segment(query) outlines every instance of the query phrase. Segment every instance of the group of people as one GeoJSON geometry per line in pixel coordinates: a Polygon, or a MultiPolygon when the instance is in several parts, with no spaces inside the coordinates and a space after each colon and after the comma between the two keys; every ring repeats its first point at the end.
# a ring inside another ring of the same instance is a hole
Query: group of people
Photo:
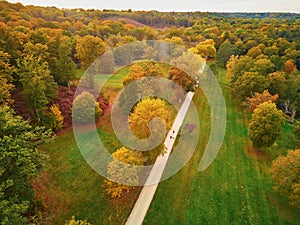
{"type": "Polygon", "coordinates": [[[175,132],[176,131],[172,130],[173,135],[170,135],[170,139],[175,139],[175,135],[174,137],[175,132]]]}

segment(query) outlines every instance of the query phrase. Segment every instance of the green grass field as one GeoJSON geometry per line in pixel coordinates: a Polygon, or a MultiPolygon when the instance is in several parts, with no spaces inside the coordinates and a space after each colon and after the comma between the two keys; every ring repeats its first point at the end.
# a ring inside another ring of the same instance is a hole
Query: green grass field
{"type": "MultiPolygon", "coordinates": [[[[198,108],[201,127],[200,138],[197,149],[193,157],[185,167],[175,176],[168,180],[161,183],[158,188],[145,220],[144,224],[192,224],[235,224],[239,225],[244,224],[300,224],[299,211],[289,207],[287,202],[274,193],[268,172],[271,161],[273,157],[271,153],[265,155],[258,153],[247,152],[246,148],[250,142],[247,136],[247,126],[250,115],[245,113],[240,109],[234,106],[230,92],[227,88],[223,87],[224,95],[227,107],[227,126],[226,133],[223,145],[217,157],[208,169],[203,172],[199,172],[198,168],[200,160],[208,140],[208,131],[210,130],[209,119],[209,108],[205,99],[200,91],[195,94],[194,101],[198,108]]],[[[294,143],[286,140],[291,131],[288,124],[284,128],[283,140],[277,145],[283,145],[283,141],[285,142],[285,148],[294,148],[294,143]]],[[[225,71],[221,71],[221,83],[224,83],[224,77],[225,71]]]]}
{"type": "MultiPolygon", "coordinates": [[[[247,134],[247,126],[250,115],[244,112],[233,103],[230,91],[224,84],[224,71],[222,70],[219,76],[223,87],[227,108],[227,129],[223,145],[217,157],[210,167],[203,172],[198,171],[199,163],[208,140],[210,128],[210,113],[208,105],[201,91],[197,91],[193,101],[198,109],[201,128],[199,143],[193,156],[184,168],[173,177],[161,183],[158,188],[145,220],[144,224],[164,224],[168,225],[177,224],[235,224],[239,225],[244,224],[300,224],[299,211],[289,207],[287,201],[274,193],[268,172],[271,161],[276,155],[281,154],[288,148],[293,148],[295,143],[291,140],[291,125],[285,124],[282,140],[277,142],[275,146],[269,149],[266,154],[248,151],[249,141],[247,134]]],[[[48,198],[56,201],[49,201],[48,206],[51,213],[53,224],[64,224],[64,221],[73,215],[77,218],[86,220],[95,225],[115,224],[124,224],[138,194],[138,190],[127,198],[119,201],[111,201],[105,194],[101,186],[103,179],[87,165],[76,146],[72,132],[68,132],[57,137],[53,143],[42,146],[43,151],[47,152],[51,158],[49,167],[42,177],[46,184],[45,192],[48,198]]],[[[121,145],[112,134],[113,130],[109,123],[111,118],[107,114],[102,120],[99,130],[99,134],[104,143],[111,151],[117,148],[121,145]]],[[[114,77],[110,82],[108,88],[116,89],[120,88],[119,83],[124,73],[118,77],[114,77]]]]}

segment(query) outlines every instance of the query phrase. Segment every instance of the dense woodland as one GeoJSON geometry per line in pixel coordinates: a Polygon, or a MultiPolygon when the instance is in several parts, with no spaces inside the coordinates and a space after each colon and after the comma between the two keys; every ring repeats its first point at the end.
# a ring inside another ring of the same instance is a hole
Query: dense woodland
{"type": "MultiPolygon", "coordinates": [[[[164,40],[184,47],[207,61],[212,71],[217,75],[219,69],[226,69],[227,87],[231,90],[234,101],[247,113],[252,113],[249,125],[249,137],[253,144],[253,148],[263,151],[274,144],[280,136],[283,124],[290,123],[294,128],[292,136],[300,141],[300,126],[298,120],[300,113],[300,15],[285,13],[231,13],[132,11],[65,9],[50,7],[24,6],[20,3],[14,4],[1,0],[0,5],[0,149],[0,224],[25,224],[32,222],[37,212],[44,209],[42,200],[35,197],[33,183],[47,163],[47,154],[36,149],[40,144],[50,141],[58,131],[70,128],[72,106],[78,109],[79,115],[73,119],[79,123],[87,123],[95,119],[85,116],[86,109],[91,110],[96,107],[97,118],[109,110],[109,95],[103,92],[99,97],[82,90],[73,103],[76,87],[83,72],[107,49],[112,49],[131,42],[147,40],[164,40]]],[[[287,156],[283,155],[273,161],[270,172],[276,190],[288,198],[291,205],[296,208],[300,208],[300,150],[290,150],[287,156]]],[[[157,64],[149,62],[131,66],[128,74],[123,80],[124,86],[132,81],[142,77],[162,75],[183,86],[186,91],[193,91],[194,82],[184,72],[172,67],[167,70],[157,64]]],[[[145,98],[140,101],[129,119],[131,128],[138,138],[148,137],[148,127],[144,130],[137,126],[141,114],[146,114],[149,109],[168,120],[165,105],[161,100],[145,98]]],[[[152,155],[137,154],[124,147],[119,148],[113,155],[118,159],[135,158],[129,164],[136,165],[151,164],[164,148],[160,145],[152,155]]],[[[131,191],[132,187],[119,185],[106,179],[102,186],[112,198],[120,198],[124,192],[131,191]]],[[[108,74],[114,72],[114,66],[122,65],[135,56],[137,49],[126,53],[126,59],[122,58],[115,61],[109,57],[100,74],[108,74]]],[[[155,48],[141,53],[146,58],[155,48]]],[[[113,160],[109,168],[118,167],[113,160]]],[[[151,118],[144,121],[146,127],[151,118]]],[[[76,224],[72,218],[69,224],[76,224]]],[[[137,171],[132,171],[137,178],[137,171]]]]}

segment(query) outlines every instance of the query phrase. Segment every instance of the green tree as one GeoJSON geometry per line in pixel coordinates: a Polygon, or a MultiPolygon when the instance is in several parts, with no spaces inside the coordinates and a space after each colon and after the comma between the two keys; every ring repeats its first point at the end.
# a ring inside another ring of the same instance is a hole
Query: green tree
{"type": "Polygon", "coordinates": [[[12,82],[13,80],[13,73],[15,69],[11,64],[10,62],[11,56],[6,52],[0,50],[0,75],[8,80],[8,82],[12,82]]]}
{"type": "Polygon", "coordinates": [[[284,63],[284,59],[281,57],[277,55],[273,55],[270,57],[270,61],[275,65],[275,71],[280,71],[284,68],[285,64],[284,63]]]}
{"type": "Polygon", "coordinates": [[[50,133],[38,127],[34,128],[29,124],[29,121],[25,121],[19,116],[14,116],[14,111],[7,106],[0,107],[0,207],[0,212],[1,224],[5,224],[9,225],[16,224],[26,224],[27,220],[26,216],[28,213],[34,199],[34,191],[32,185],[33,179],[37,177],[43,167],[45,159],[44,155],[37,150],[37,146],[43,141],[49,138],[50,133]]]}
{"type": "Polygon", "coordinates": [[[256,60],[254,64],[254,68],[253,66],[252,71],[258,72],[259,73],[265,77],[269,74],[273,72],[275,72],[275,66],[270,60],[265,58],[261,58],[261,59],[256,60]]]}
{"type": "Polygon", "coordinates": [[[76,66],[76,65],[72,58],[72,54],[74,42],[73,39],[70,38],[66,36],[62,37],[58,36],[48,44],[49,48],[48,51],[50,52],[50,56],[51,60],[49,62],[49,68],[51,72],[51,74],[56,82],[61,85],[68,85],[69,87],[69,82],[73,79],[75,78],[76,66]]]}
{"type": "Polygon", "coordinates": [[[273,95],[279,94],[279,98],[283,97],[285,93],[287,88],[286,83],[286,82],[285,78],[283,74],[279,72],[276,72],[268,74],[267,79],[267,83],[269,84],[268,89],[269,93],[273,95]]]}
{"type": "Polygon", "coordinates": [[[114,71],[114,59],[113,55],[111,51],[109,51],[105,53],[101,56],[100,64],[100,68],[99,72],[101,73],[108,74],[112,74],[114,71]]]}
{"type": "Polygon", "coordinates": [[[230,42],[228,41],[226,41],[221,44],[216,56],[217,63],[223,67],[225,67],[225,66],[228,61],[230,57],[233,53],[233,48],[230,42]]]}
{"type": "Polygon", "coordinates": [[[249,137],[252,142],[254,147],[260,149],[263,147],[269,147],[274,144],[276,140],[281,134],[281,127],[284,121],[283,116],[281,111],[277,109],[275,103],[266,102],[261,104],[255,109],[250,122],[249,127],[249,137]]]}
{"type": "Polygon", "coordinates": [[[23,89],[24,95],[29,107],[34,111],[39,123],[41,121],[41,117],[45,112],[47,105],[57,94],[58,88],[57,83],[55,83],[52,77],[48,68],[48,64],[45,62],[43,62],[41,57],[37,57],[37,58],[32,55],[26,55],[23,59],[18,61],[18,68],[19,66],[18,73],[23,89]]]}
{"type": "Polygon", "coordinates": [[[294,130],[294,133],[297,140],[300,140],[300,124],[298,124],[294,130]]]}
{"type": "Polygon", "coordinates": [[[298,73],[293,73],[286,76],[286,86],[287,88],[285,92],[284,91],[283,101],[285,108],[285,113],[289,114],[291,115],[290,120],[291,123],[294,123],[297,112],[300,110],[300,74],[298,73]]]}
{"type": "Polygon", "coordinates": [[[199,72],[205,62],[205,60],[200,56],[195,54],[191,51],[187,51],[189,52],[184,53],[180,56],[179,57],[174,59],[171,61],[171,65],[173,65],[179,68],[184,71],[191,76],[199,75],[199,72]]]}
{"type": "Polygon", "coordinates": [[[26,43],[28,44],[25,44],[23,52],[22,51],[22,56],[30,56],[34,58],[39,58],[41,62],[44,62],[48,64],[49,61],[51,60],[48,51],[48,47],[47,45],[39,44],[41,43],[34,44],[30,42],[26,43]]]}
{"type": "Polygon", "coordinates": [[[271,178],[274,184],[274,189],[284,196],[288,197],[290,204],[300,209],[300,166],[299,168],[300,162],[300,149],[295,150],[289,150],[287,156],[281,156],[274,160],[270,169],[271,178]]]}
{"type": "Polygon", "coordinates": [[[94,96],[90,93],[86,91],[84,91],[76,97],[73,103],[72,112],[72,117],[75,122],[81,124],[95,122],[95,120],[99,119],[100,115],[101,115],[102,111],[99,105],[95,100],[94,96]]]}

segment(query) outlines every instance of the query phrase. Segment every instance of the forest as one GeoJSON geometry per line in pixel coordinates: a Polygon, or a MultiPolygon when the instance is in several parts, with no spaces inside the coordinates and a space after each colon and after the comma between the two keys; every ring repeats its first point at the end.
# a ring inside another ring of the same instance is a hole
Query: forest
{"type": "MultiPolygon", "coordinates": [[[[300,13],[237,13],[135,11],[131,10],[61,9],[54,7],[25,6],[19,3],[14,4],[0,0],[0,208],[0,220],[2,225],[31,224],[64,224],[69,225],[124,224],[141,190],[139,186],[122,184],[114,181],[125,179],[137,183],[141,172],[136,169],[122,177],[126,170],[118,161],[137,166],[152,165],[160,154],[164,154],[165,148],[163,143],[147,152],[135,151],[120,142],[114,133],[111,118],[113,104],[119,105],[121,118],[128,123],[133,134],[141,140],[152,136],[148,125],[152,118],[160,117],[170,130],[177,111],[169,102],[159,98],[145,97],[165,90],[155,82],[155,76],[170,80],[187,92],[194,92],[194,103],[199,113],[201,137],[198,141],[195,153],[185,167],[173,177],[160,184],[143,224],[300,224],[300,13]],[[198,87],[196,75],[204,62],[221,86],[226,104],[227,125],[223,144],[217,157],[208,169],[201,173],[196,169],[209,138],[211,116],[208,102],[203,91],[198,87]],[[91,122],[96,124],[98,135],[114,159],[107,166],[107,178],[100,176],[85,162],[77,146],[72,129],[75,123],[88,128],[91,122]],[[159,46],[155,41],[170,43],[173,47],[168,50],[175,59],[170,63],[156,62],[159,46]],[[119,96],[121,90],[135,81],[140,82],[134,87],[137,92],[123,92],[119,96]],[[100,70],[91,66],[102,55],[100,70]],[[97,85],[109,78],[99,94],[97,85]],[[85,73],[92,70],[96,75],[91,76],[85,73]],[[182,71],[185,66],[194,69],[182,71]],[[138,102],[133,106],[126,102],[138,102]],[[142,86],[150,93],[141,91],[142,86]],[[127,119],[123,113],[130,112],[127,119]]],[[[188,124],[182,130],[178,138],[194,131],[196,125],[188,124]]],[[[160,128],[160,124],[154,124],[153,130],[160,128]]]]}

